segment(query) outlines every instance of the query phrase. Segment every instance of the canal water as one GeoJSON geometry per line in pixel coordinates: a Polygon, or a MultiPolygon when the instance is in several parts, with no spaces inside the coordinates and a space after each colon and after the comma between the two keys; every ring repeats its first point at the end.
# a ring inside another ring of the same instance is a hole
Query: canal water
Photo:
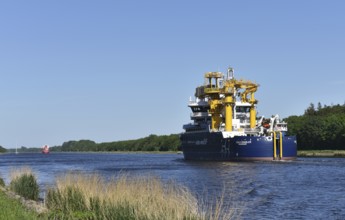
{"type": "Polygon", "coordinates": [[[51,153],[47,155],[36,153],[24,153],[22,154],[6,154],[0,155],[0,175],[8,185],[10,170],[15,167],[29,166],[37,175],[39,183],[43,194],[47,187],[54,185],[54,178],[69,171],[78,171],[88,173],[97,173],[109,178],[124,173],[131,175],[147,175],[156,176],[165,181],[173,180],[178,183],[188,187],[198,198],[203,198],[204,202],[211,201],[216,197],[224,195],[225,202],[234,208],[242,210],[241,219],[345,219],[345,158],[299,158],[293,162],[190,162],[183,160],[183,155],[175,154],[120,153],[116,154],[106,153],[51,153]]]}

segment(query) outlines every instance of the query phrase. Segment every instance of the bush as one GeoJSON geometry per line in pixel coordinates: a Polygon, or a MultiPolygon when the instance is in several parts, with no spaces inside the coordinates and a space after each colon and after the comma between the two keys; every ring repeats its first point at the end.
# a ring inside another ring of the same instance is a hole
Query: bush
{"type": "Polygon", "coordinates": [[[4,181],[0,176],[0,185],[1,187],[5,187],[5,182],[4,181]]]}
{"type": "Polygon", "coordinates": [[[24,197],[25,199],[29,199],[37,201],[38,200],[39,192],[39,186],[37,182],[36,178],[30,169],[26,168],[12,171],[11,176],[10,189],[19,195],[24,197]]]}
{"type": "Polygon", "coordinates": [[[0,153],[5,153],[7,150],[1,146],[0,147],[0,153]]]}

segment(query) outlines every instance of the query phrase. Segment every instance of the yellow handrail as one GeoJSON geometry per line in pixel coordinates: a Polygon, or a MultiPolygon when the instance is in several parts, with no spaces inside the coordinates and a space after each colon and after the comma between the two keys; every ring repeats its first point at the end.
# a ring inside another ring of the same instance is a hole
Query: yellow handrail
{"type": "Polygon", "coordinates": [[[280,132],[280,159],[283,159],[283,140],[282,133],[280,130],[279,134],[280,132]]]}
{"type": "Polygon", "coordinates": [[[275,161],[276,159],[276,132],[273,132],[273,157],[275,161]]]}

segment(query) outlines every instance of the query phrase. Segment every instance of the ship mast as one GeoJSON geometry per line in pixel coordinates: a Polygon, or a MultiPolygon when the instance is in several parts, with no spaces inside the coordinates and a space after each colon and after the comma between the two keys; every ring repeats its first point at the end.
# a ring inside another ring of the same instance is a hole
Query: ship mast
{"type": "Polygon", "coordinates": [[[232,130],[233,132],[233,125],[232,121],[233,117],[233,108],[235,104],[236,98],[235,99],[236,89],[236,80],[234,77],[234,73],[233,68],[229,67],[228,70],[228,75],[226,80],[224,84],[223,93],[225,97],[224,99],[225,111],[225,131],[231,132],[232,130]]]}

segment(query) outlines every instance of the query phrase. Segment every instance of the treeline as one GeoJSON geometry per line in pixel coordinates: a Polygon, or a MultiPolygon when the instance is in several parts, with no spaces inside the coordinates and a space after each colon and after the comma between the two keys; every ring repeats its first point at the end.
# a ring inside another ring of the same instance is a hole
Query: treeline
{"type": "MultiPolygon", "coordinates": [[[[298,149],[301,150],[320,150],[324,149],[339,150],[345,150],[345,104],[341,105],[333,105],[329,106],[318,103],[316,107],[312,102],[302,116],[290,116],[284,120],[288,123],[289,132],[288,130],[289,135],[297,135],[298,149]]],[[[134,140],[119,141],[102,143],[95,143],[94,141],[88,140],[71,141],[65,142],[60,146],[55,146],[50,148],[50,151],[61,152],[80,151],[78,152],[87,151],[163,151],[177,151],[180,145],[179,134],[164,135],[158,136],[153,134],[146,137],[134,140]]],[[[31,148],[21,147],[17,152],[40,152],[42,148],[31,148]]],[[[0,153],[6,151],[6,149],[0,146],[0,153]]],[[[7,152],[14,152],[14,149],[9,149],[7,152]]]]}
{"type": "Polygon", "coordinates": [[[325,105],[323,106],[319,102],[316,107],[312,102],[302,116],[291,116],[284,120],[288,123],[289,133],[291,135],[297,135],[298,150],[313,150],[324,149],[341,150],[345,150],[345,104],[341,105],[335,105],[329,106],[325,105]]]}
{"type": "Polygon", "coordinates": [[[0,153],[5,153],[7,150],[1,146],[0,147],[0,153]]]}
{"type": "Polygon", "coordinates": [[[50,148],[50,151],[61,151],[65,152],[72,151],[91,151],[95,152],[100,151],[177,151],[180,144],[179,135],[175,134],[158,136],[152,134],[147,137],[134,140],[118,141],[114,142],[98,143],[90,140],[86,140],[72,141],[65,142],[60,146],[55,146],[50,148]]]}

